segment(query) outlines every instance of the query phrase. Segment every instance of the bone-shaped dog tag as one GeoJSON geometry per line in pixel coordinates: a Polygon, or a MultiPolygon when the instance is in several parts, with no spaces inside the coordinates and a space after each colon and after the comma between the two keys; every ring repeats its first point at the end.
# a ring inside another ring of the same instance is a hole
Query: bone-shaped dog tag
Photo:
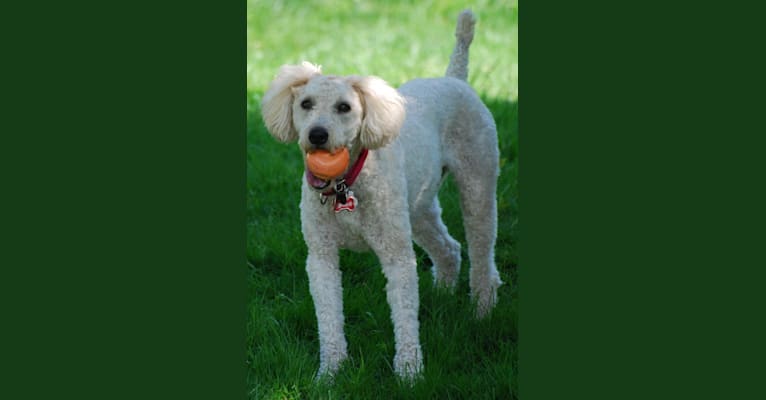
{"type": "Polygon", "coordinates": [[[345,202],[341,203],[337,197],[334,205],[334,211],[337,213],[344,211],[353,212],[355,209],[358,202],[352,191],[349,190],[345,197],[345,202]]]}

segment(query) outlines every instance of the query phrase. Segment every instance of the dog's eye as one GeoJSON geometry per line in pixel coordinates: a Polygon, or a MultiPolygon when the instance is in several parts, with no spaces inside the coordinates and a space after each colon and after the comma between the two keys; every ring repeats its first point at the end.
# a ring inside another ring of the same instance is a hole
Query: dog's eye
{"type": "Polygon", "coordinates": [[[350,105],[346,103],[341,103],[337,105],[337,111],[340,113],[346,113],[350,111],[351,109],[350,105]]]}
{"type": "Polygon", "coordinates": [[[310,110],[313,106],[313,102],[309,99],[305,99],[307,100],[302,101],[300,105],[302,109],[306,110],[310,110]]]}

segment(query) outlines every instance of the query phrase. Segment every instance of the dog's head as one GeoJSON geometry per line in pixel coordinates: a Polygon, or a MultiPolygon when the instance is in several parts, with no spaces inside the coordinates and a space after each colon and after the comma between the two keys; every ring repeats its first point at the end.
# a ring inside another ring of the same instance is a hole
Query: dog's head
{"type": "MultiPolygon", "coordinates": [[[[343,77],[322,75],[318,66],[305,62],[300,65],[283,65],[262,99],[262,113],[265,124],[272,136],[285,143],[297,141],[304,154],[321,148],[333,152],[342,147],[353,149],[375,149],[386,145],[397,137],[405,116],[404,99],[397,91],[380,78],[353,76],[343,77]]],[[[320,188],[319,182],[309,180],[313,187],[320,188]]]]}

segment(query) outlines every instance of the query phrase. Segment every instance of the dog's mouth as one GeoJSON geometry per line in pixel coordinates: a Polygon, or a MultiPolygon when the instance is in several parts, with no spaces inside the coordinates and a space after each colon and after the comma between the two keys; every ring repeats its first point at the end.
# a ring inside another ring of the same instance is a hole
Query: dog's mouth
{"type": "Polygon", "coordinates": [[[349,168],[350,156],[349,151],[347,147],[341,147],[331,150],[326,150],[322,148],[317,148],[307,152],[304,155],[306,180],[310,187],[315,190],[320,191],[330,186],[332,180],[342,176],[345,171],[349,168]]]}
{"type": "Polygon", "coordinates": [[[326,188],[331,184],[331,180],[324,180],[317,177],[313,174],[307,169],[305,171],[305,175],[307,182],[313,189],[318,190],[322,190],[326,188]]]}

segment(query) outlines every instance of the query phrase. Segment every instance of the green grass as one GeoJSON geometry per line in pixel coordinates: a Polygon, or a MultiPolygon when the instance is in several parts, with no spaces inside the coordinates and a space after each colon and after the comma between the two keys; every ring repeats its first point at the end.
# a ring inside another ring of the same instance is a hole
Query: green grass
{"type": "Polygon", "coordinates": [[[385,281],[375,255],[341,252],[346,328],[350,358],[331,385],[313,382],[318,365],[318,345],[315,316],[305,271],[306,248],[301,235],[298,207],[303,167],[298,146],[279,144],[268,135],[261,121],[259,106],[263,92],[281,64],[306,60],[321,64],[327,74],[374,74],[397,86],[414,77],[443,76],[454,41],[454,18],[467,3],[456,1],[271,1],[249,0],[248,4],[247,179],[247,258],[251,273],[247,333],[248,396],[253,399],[500,398],[515,398],[517,394],[517,208],[518,90],[517,3],[480,1],[470,5],[478,19],[470,61],[469,80],[491,110],[497,122],[501,157],[501,173],[498,183],[499,225],[495,259],[505,284],[499,291],[499,302],[490,319],[475,321],[468,294],[467,273],[469,266],[456,189],[449,179],[440,192],[445,221],[452,235],[463,244],[463,263],[458,289],[454,295],[435,290],[431,285],[430,260],[417,247],[421,305],[421,336],[426,366],[424,378],[411,387],[399,384],[390,366],[394,355],[393,333],[384,291],[385,281]]]}

